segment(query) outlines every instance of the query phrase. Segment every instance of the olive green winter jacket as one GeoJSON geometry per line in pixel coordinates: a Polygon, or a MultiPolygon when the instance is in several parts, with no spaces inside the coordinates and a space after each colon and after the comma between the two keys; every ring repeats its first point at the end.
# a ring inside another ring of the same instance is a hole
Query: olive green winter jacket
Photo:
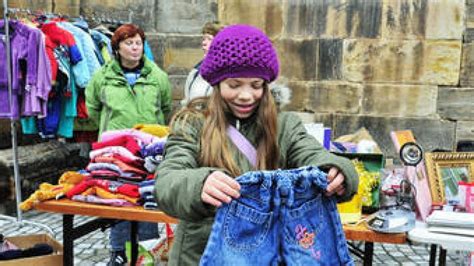
{"type": "MultiPolygon", "coordinates": [[[[215,208],[203,203],[200,196],[204,181],[211,172],[218,169],[210,167],[200,167],[198,160],[201,145],[207,145],[199,142],[203,121],[196,122],[182,126],[175,125],[166,145],[165,160],[158,166],[155,187],[157,201],[159,206],[165,213],[178,218],[180,222],[175,233],[175,241],[171,253],[169,265],[198,265],[201,256],[205,248],[206,243],[209,236],[215,213],[215,208]]],[[[301,121],[295,114],[281,112],[278,116],[278,142],[280,150],[280,155],[274,158],[280,162],[280,168],[288,169],[312,165],[326,169],[331,166],[335,166],[342,170],[346,178],[345,183],[346,191],[340,200],[349,200],[356,191],[358,183],[358,176],[352,164],[348,159],[336,156],[327,151],[311,136],[307,133],[301,121]]],[[[230,143],[234,158],[242,172],[252,171],[252,167],[244,155],[242,155],[234,145],[230,143]]],[[[240,131],[256,148],[255,131],[255,124],[251,121],[241,125],[240,131]]]]}
{"type": "Polygon", "coordinates": [[[171,92],[169,80],[167,74],[159,68],[156,64],[144,57],[144,64],[139,77],[133,87],[129,85],[117,60],[110,61],[94,74],[85,91],[86,103],[89,119],[94,122],[99,130],[99,135],[108,130],[132,128],[136,124],[165,124],[165,120],[171,112],[172,104],[171,92]]]}

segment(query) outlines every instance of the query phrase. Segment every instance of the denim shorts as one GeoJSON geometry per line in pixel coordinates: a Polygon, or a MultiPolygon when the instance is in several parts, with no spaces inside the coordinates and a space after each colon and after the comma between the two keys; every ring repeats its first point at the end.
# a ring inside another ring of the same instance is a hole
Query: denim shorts
{"type": "Polygon", "coordinates": [[[210,236],[205,250],[199,265],[354,265],[348,251],[344,233],[336,206],[336,199],[332,197],[326,197],[324,193],[327,186],[326,174],[314,167],[307,167],[290,170],[262,171],[249,172],[236,179],[241,186],[241,197],[228,204],[224,204],[217,212],[210,236]]]}

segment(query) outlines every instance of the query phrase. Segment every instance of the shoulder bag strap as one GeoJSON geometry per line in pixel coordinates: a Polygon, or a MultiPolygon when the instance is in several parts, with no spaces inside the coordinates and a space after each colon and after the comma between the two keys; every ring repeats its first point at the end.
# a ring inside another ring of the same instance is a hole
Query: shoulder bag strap
{"type": "Polygon", "coordinates": [[[232,141],[239,150],[248,160],[252,165],[254,167],[256,167],[257,163],[257,152],[253,145],[250,143],[248,139],[244,136],[233,126],[229,126],[227,129],[227,134],[232,141]]]}

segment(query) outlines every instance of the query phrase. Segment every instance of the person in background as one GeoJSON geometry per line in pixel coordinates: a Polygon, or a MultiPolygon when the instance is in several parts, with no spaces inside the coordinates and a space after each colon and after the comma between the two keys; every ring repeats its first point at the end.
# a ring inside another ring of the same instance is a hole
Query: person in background
{"type": "MultiPolygon", "coordinates": [[[[199,63],[195,65],[188,75],[186,81],[184,89],[184,97],[182,101],[181,100],[181,105],[184,106],[190,101],[195,98],[200,97],[209,96],[212,91],[212,86],[207,83],[202,77],[199,73],[199,69],[202,62],[201,60],[199,63]]],[[[205,57],[214,37],[224,26],[216,22],[207,22],[202,29],[202,39],[201,46],[205,57]]]]}
{"type": "MultiPolygon", "coordinates": [[[[154,63],[144,56],[144,48],[145,35],[143,30],[134,24],[126,24],[119,27],[115,32],[112,38],[111,43],[115,58],[106,64],[95,74],[85,90],[86,104],[89,117],[99,128],[99,138],[104,131],[133,128],[135,124],[158,124],[165,125],[172,108],[172,102],[170,84],[167,74],[154,63]]],[[[108,265],[125,265],[127,261],[125,254],[125,242],[130,238],[130,223],[122,221],[112,226],[110,234],[111,256],[108,265]]],[[[139,223],[139,239],[144,240],[158,237],[158,229],[156,223],[139,223]]]]}
{"type": "Polygon", "coordinates": [[[278,112],[268,85],[278,77],[279,64],[275,49],[266,35],[257,28],[246,25],[234,25],[226,27],[216,35],[200,68],[200,74],[214,89],[209,98],[197,98],[176,114],[171,123],[172,129],[167,141],[165,156],[157,171],[161,174],[156,178],[155,189],[157,203],[164,212],[181,220],[176,230],[174,244],[171,251],[169,265],[198,265],[209,236],[217,208],[240,197],[240,184],[234,179],[244,173],[255,170],[291,169],[306,166],[315,166],[327,172],[328,185],[326,195],[336,195],[339,201],[349,201],[357,190],[358,179],[357,174],[351,161],[330,153],[321,146],[316,139],[307,133],[302,122],[295,114],[278,112]],[[231,140],[226,132],[230,126],[235,127],[256,149],[256,163],[255,167],[231,140]]]}

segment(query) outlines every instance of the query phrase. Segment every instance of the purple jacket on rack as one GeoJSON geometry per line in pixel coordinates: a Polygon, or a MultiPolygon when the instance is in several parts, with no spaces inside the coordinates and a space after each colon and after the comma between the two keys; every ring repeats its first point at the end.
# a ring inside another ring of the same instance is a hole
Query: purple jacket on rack
{"type": "MultiPolygon", "coordinates": [[[[45,115],[46,103],[51,86],[51,68],[46,55],[44,45],[44,37],[40,30],[25,25],[15,20],[9,20],[10,31],[12,68],[12,95],[13,107],[10,111],[10,107],[8,94],[7,63],[0,64],[0,118],[11,118],[18,119],[20,116],[20,107],[22,114],[28,115],[45,115]],[[22,95],[22,102],[19,102],[19,95],[22,95]]],[[[6,51],[5,34],[2,32],[0,44],[0,62],[6,62],[6,51]]],[[[0,19],[0,28],[4,28],[5,21],[0,19]]]]}

